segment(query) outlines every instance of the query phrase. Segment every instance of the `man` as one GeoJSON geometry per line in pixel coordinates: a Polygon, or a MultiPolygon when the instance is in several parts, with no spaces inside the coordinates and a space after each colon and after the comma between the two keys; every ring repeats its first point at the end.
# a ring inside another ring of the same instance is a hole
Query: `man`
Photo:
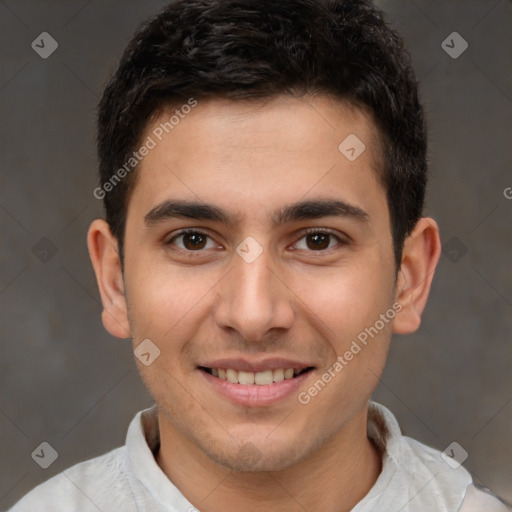
{"type": "Polygon", "coordinates": [[[403,436],[391,411],[370,400],[386,361],[392,333],[407,334],[418,329],[441,248],[436,221],[421,216],[426,184],[426,130],[413,71],[401,41],[369,2],[301,0],[177,0],[140,29],[130,43],[100,102],[98,125],[100,184],[93,194],[104,201],[107,218],[93,221],[87,240],[102,299],[104,327],[115,337],[132,338],[139,372],[157,405],[137,414],[130,425],[125,446],[73,467],[36,488],[11,510],[228,511],[245,510],[354,512],[509,510],[499,498],[473,484],[469,472],[434,449],[403,436]]]}

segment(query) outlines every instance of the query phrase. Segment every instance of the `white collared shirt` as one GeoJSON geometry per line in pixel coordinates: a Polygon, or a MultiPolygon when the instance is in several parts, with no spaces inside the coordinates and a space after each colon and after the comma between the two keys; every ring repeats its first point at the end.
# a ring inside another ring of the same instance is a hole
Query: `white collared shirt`
{"type": "MultiPolygon", "coordinates": [[[[136,414],[129,426],[125,445],[93,459],[75,465],[36,487],[18,502],[9,512],[198,512],[168,478],[155,461],[154,454],[159,445],[159,436],[157,410],[155,406],[136,414]]],[[[368,435],[383,452],[382,470],[377,480],[366,496],[353,508],[351,512],[507,512],[512,510],[488,490],[475,486],[468,471],[455,463],[449,465],[441,456],[441,452],[403,435],[393,414],[385,407],[370,400],[368,412],[368,435]]]]}

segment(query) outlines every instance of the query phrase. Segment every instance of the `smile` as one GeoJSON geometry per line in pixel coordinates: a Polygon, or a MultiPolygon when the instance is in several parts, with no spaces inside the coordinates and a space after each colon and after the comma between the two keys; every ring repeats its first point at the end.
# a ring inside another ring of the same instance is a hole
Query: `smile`
{"type": "Polygon", "coordinates": [[[258,367],[258,371],[238,370],[230,368],[199,366],[198,371],[214,394],[221,397],[238,406],[258,407],[269,406],[277,402],[281,402],[286,398],[297,395],[307,379],[314,374],[315,367],[311,366],[299,368],[282,368],[276,367],[266,370],[258,367]]]}
{"type": "Polygon", "coordinates": [[[270,369],[258,372],[244,371],[239,371],[229,368],[212,368],[200,367],[200,369],[221,380],[227,381],[233,384],[250,385],[258,385],[263,386],[281,382],[285,380],[291,379],[311,370],[312,366],[303,369],[293,368],[286,368],[270,369]]]}

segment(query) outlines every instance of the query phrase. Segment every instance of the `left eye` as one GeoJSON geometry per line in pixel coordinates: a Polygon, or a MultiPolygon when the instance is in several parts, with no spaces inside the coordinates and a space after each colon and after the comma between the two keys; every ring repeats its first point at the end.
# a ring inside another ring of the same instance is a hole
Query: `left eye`
{"type": "Polygon", "coordinates": [[[337,236],[329,232],[323,231],[310,231],[299,240],[306,240],[305,247],[299,247],[299,244],[296,245],[296,248],[316,251],[321,250],[329,249],[337,245],[337,244],[330,245],[334,238],[339,244],[342,240],[337,236]]]}
{"type": "Polygon", "coordinates": [[[168,241],[167,244],[174,244],[175,241],[181,238],[182,240],[182,244],[181,248],[178,244],[178,248],[190,251],[194,251],[201,250],[207,248],[212,248],[216,247],[215,243],[213,242],[208,235],[202,232],[194,230],[195,231],[188,231],[182,232],[178,234],[168,241]],[[210,241],[210,247],[207,246],[208,242],[208,238],[210,241]]]}

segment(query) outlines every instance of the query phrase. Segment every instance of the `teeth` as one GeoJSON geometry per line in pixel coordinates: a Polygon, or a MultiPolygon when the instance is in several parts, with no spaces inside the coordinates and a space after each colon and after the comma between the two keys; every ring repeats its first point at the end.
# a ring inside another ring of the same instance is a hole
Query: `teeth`
{"type": "Polygon", "coordinates": [[[273,378],[274,382],[280,382],[284,380],[284,369],[277,369],[273,371],[273,378]]]}
{"type": "Polygon", "coordinates": [[[253,372],[239,371],[238,374],[238,382],[241,384],[246,385],[250,385],[254,384],[255,380],[255,375],[253,372]]]}
{"type": "Polygon", "coordinates": [[[284,371],[282,368],[278,368],[278,369],[273,371],[274,377],[274,382],[280,382],[284,380],[284,371]]]}
{"type": "Polygon", "coordinates": [[[226,371],[226,375],[227,381],[231,382],[232,383],[238,383],[238,373],[236,370],[232,369],[227,369],[226,371]]]}
{"type": "Polygon", "coordinates": [[[267,385],[272,384],[273,380],[273,371],[271,370],[266,370],[268,371],[259,372],[254,374],[254,382],[259,385],[267,385]]]}
{"type": "Polygon", "coordinates": [[[212,374],[222,380],[226,380],[232,383],[238,383],[244,385],[268,385],[274,382],[280,382],[286,379],[290,379],[299,374],[301,370],[300,369],[288,368],[287,369],[281,368],[273,370],[266,370],[258,373],[243,371],[238,371],[231,369],[212,368],[211,370],[212,374]]]}

